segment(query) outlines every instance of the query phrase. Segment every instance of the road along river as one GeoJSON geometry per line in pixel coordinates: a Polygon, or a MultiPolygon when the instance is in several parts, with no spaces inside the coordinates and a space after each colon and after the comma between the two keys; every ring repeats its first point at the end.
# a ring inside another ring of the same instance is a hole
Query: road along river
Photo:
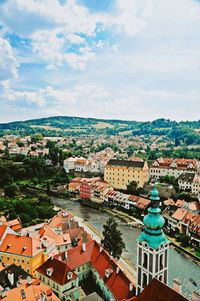
{"type": "MultiPolygon", "coordinates": [[[[181,280],[183,284],[182,286],[182,290],[185,297],[190,298],[191,296],[191,291],[194,290],[200,291],[200,267],[195,263],[191,260],[180,254],[175,251],[173,247],[170,247],[169,264],[169,285],[172,286],[173,279],[177,278],[181,280]],[[190,279],[194,279],[197,285],[197,286],[191,283],[190,279]]],[[[86,223],[91,225],[97,232],[101,233],[103,229],[103,226],[109,217],[109,214],[104,212],[93,209],[80,204],[78,201],[63,199],[52,197],[52,201],[54,205],[67,210],[71,212],[75,215],[83,219],[86,223]]],[[[123,259],[124,257],[135,270],[136,264],[136,257],[137,239],[140,233],[140,229],[131,227],[121,221],[120,219],[116,218],[118,222],[121,231],[123,235],[123,238],[126,244],[126,248],[123,254],[123,259]]]]}

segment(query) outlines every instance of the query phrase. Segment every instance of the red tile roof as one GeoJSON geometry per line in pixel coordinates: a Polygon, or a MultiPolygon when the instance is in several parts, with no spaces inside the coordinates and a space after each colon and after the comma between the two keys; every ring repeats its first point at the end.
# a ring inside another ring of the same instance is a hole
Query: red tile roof
{"type": "Polygon", "coordinates": [[[37,269],[36,271],[52,280],[61,285],[63,285],[77,278],[77,276],[70,268],[67,263],[66,263],[55,258],[51,259],[50,257],[43,265],[38,268],[37,269]],[[48,268],[52,270],[52,273],[50,277],[47,273],[48,268]],[[71,273],[71,277],[72,278],[68,279],[68,274],[71,273]]]}
{"type": "Polygon", "coordinates": [[[174,213],[172,216],[172,218],[177,220],[182,221],[185,216],[187,213],[187,211],[182,209],[183,208],[178,208],[174,213]]]}
{"type": "Polygon", "coordinates": [[[171,288],[167,286],[163,283],[154,278],[149,285],[145,287],[145,288],[139,296],[126,300],[127,301],[188,301],[186,298],[179,294],[171,288]]]}
{"type": "Polygon", "coordinates": [[[131,292],[129,289],[130,281],[124,273],[120,269],[117,271],[118,266],[115,260],[112,259],[109,255],[96,241],[93,240],[86,243],[86,249],[87,250],[83,251],[81,245],[67,251],[67,261],[65,258],[65,253],[62,253],[55,256],[55,258],[59,259],[67,263],[72,270],[85,264],[90,262],[95,269],[103,280],[105,284],[109,289],[117,301],[121,301],[122,299],[129,298],[135,294],[135,287],[133,284],[133,289],[131,292]],[[106,270],[110,271],[111,273],[109,277],[105,277],[106,270]]]}

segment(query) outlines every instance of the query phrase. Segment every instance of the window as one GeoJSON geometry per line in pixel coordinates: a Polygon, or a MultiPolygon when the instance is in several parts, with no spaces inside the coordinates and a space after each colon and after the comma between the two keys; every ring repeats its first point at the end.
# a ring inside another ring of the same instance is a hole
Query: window
{"type": "Polygon", "coordinates": [[[143,264],[144,268],[146,268],[147,270],[148,257],[147,253],[144,253],[143,258],[143,264]]]}
{"type": "Polygon", "coordinates": [[[146,273],[143,273],[143,289],[147,284],[147,277],[146,273]]]}
{"type": "Polygon", "coordinates": [[[160,269],[163,269],[163,254],[161,254],[160,257],[160,269]]]}
{"type": "Polygon", "coordinates": [[[7,257],[8,262],[10,259],[10,257],[7,257]]]}

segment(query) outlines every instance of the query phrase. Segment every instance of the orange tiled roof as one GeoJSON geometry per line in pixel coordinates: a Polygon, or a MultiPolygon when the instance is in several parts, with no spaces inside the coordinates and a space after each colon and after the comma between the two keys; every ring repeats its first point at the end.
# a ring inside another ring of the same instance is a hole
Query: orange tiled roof
{"type": "Polygon", "coordinates": [[[10,300],[20,301],[24,299],[22,299],[22,295],[23,293],[26,297],[24,300],[32,301],[36,301],[41,300],[42,294],[45,294],[46,296],[46,301],[60,301],[60,299],[53,293],[52,289],[48,287],[48,286],[41,283],[40,282],[39,280],[33,280],[32,284],[31,285],[27,285],[26,282],[23,281],[22,285],[21,285],[18,287],[10,290],[6,292],[6,297],[5,297],[1,300],[6,301],[12,301],[10,300]]]}
{"type": "Polygon", "coordinates": [[[0,252],[8,252],[14,254],[22,255],[26,256],[33,257],[37,254],[42,251],[40,240],[31,237],[15,235],[13,234],[7,234],[0,247],[0,252]]]}
{"type": "Polygon", "coordinates": [[[181,207],[186,203],[185,200],[177,200],[175,204],[177,207],[181,207]]]}
{"type": "Polygon", "coordinates": [[[16,218],[16,219],[10,221],[6,221],[4,224],[8,226],[12,229],[16,231],[20,230],[22,227],[20,219],[16,218]]]}
{"type": "Polygon", "coordinates": [[[172,216],[172,218],[177,220],[182,221],[185,216],[187,213],[187,211],[182,209],[183,208],[178,208],[174,213],[172,216]]]}
{"type": "Polygon", "coordinates": [[[188,209],[192,211],[195,211],[200,210],[200,203],[199,205],[198,201],[194,201],[196,202],[192,202],[188,203],[188,209]]]}
{"type": "Polygon", "coordinates": [[[174,206],[175,205],[175,201],[172,199],[168,199],[164,201],[164,205],[168,206],[171,205],[169,206],[174,206]]]}
{"type": "Polygon", "coordinates": [[[0,225],[0,240],[2,238],[7,228],[8,227],[4,225],[0,225]]]}
{"type": "Polygon", "coordinates": [[[56,215],[48,222],[48,226],[54,229],[54,228],[58,228],[62,227],[62,223],[65,221],[67,221],[71,219],[74,215],[73,214],[66,211],[61,211],[56,214],[58,215],[56,215]]]}

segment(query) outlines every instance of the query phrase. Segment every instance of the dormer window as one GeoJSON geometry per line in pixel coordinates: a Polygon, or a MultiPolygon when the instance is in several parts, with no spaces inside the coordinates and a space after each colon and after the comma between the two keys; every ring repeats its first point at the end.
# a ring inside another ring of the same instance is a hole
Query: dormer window
{"type": "Polygon", "coordinates": [[[110,278],[108,277],[113,273],[113,269],[107,269],[106,268],[105,273],[106,278],[110,278]]]}
{"type": "Polygon", "coordinates": [[[73,273],[72,272],[68,272],[67,274],[67,278],[68,280],[72,279],[73,275],[73,273]]]}
{"type": "Polygon", "coordinates": [[[51,276],[53,272],[53,268],[51,267],[52,268],[48,268],[46,271],[47,276],[51,277],[51,276]]]}

